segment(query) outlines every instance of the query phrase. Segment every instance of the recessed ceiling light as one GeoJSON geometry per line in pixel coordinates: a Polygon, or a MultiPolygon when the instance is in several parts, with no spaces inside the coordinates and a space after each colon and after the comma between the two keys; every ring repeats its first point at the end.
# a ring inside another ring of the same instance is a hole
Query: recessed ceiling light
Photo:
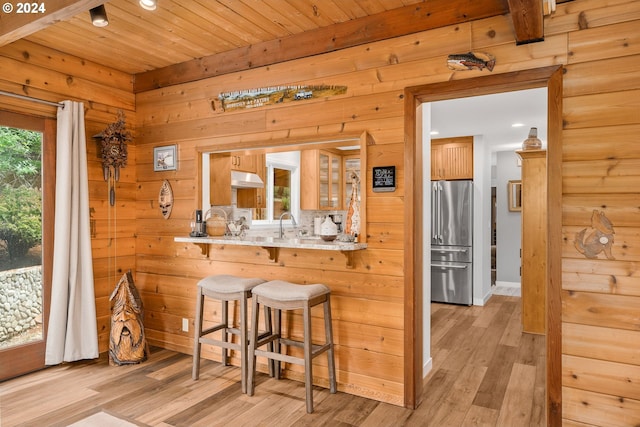
{"type": "Polygon", "coordinates": [[[157,6],[157,1],[155,0],[139,0],[139,3],[142,8],[148,10],[155,10],[157,6]]]}
{"type": "Polygon", "coordinates": [[[525,125],[522,123],[514,123],[513,122],[512,127],[516,128],[518,127],[522,127],[525,125]]]}
{"type": "Polygon", "coordinates": [[[430,132],[430,135],[438,135],[439,133],[439,131],[435,130],[434,130],[430,132]]]}

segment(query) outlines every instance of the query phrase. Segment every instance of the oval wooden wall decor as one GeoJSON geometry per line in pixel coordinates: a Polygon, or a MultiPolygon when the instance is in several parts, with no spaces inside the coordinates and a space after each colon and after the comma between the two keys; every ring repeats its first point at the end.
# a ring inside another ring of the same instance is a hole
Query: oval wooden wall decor
{"type": "Polygon", "coordinates": [[[603,212],[597,210],[593,210],[591,221],[592,231],[586,236],[587,229],[586,228],[577,233],[574,239],[574,245],[578,252],[591,259],[596,258],[603,251],[607,259],[615,260],[611,250],[614,240],[614,232],[613,225],[603,212]]]}
{"type": "Polygon", "coordinates": [[[161,212],[164,219],[168,219],[170,216],[172,210],[174,198],[172,189],[170,184],[168,180],[164,180],[161,187],[159,194],[159,207],[161,212]]]}

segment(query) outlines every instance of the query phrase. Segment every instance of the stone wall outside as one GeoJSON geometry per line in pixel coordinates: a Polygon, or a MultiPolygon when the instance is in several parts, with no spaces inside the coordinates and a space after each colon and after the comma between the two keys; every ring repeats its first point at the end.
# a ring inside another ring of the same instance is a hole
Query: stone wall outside
{"type": "Polygon", "coordinates": [[[0,343],[34,327],[41,321],[42,313],[42,266],[30,267],[0,272],[0,343]]]}

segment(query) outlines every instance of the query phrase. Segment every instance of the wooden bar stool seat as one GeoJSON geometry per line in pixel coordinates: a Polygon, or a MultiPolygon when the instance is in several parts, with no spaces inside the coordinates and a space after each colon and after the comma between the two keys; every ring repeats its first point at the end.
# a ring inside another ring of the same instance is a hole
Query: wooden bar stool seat
{"type": "MultiPolygon", "coordinates": [[[[206,344],[218,346],[222,349],[222,364],[228,365],[227,350],[239,351],[241,360],[241,382],[242,392],[246,394],[248,335],[247,308],[252,289],[265,281],[258,278],[245,278],[228,275],[214,275],[203,278],[198,284],[194,337],[194,345],[192,378],[196,381],[199,377],[201,345],[206,344]],[[221,322],[203,331],[203,316],[205,297],[220,300],[221,304],[221,322]],[[240,310],[239,323],[235,328],[233,320],[229,323],[228,312],[228,301],[238,301],[240,310]],[[229,334],[239,335],[238,343],[229,339],[229,334]],[[221,331],[221,339],[216,339],[208,335],[221,331]]],[[[269,325],[272,322],[268,318],[269,325]]]]}
{"type": "Polygon", "coordinates": [[[312,359],[326,351],[328,359],[329,385],[330,393],[336,393],[337,388],[336,381],[330,300],[330,289],[325,285],[321,284],[301,285],[277,280],[260,284],[252,289],[252,307],[251,330],[250,334],[248,380],[247,393],[251,396],[254,392],[254,381],[256,369],[256,356],[263,356],[275,362],[275,377],[280,378],[280,362],[292,363],[304,366],[306,398],[306,406],[308,414],[313,412],[313,389],[312,359]],[[295,310],[302,309],[303,313],[303,342],[281,336],[281,310],[295,310]],[[325,343],[320,345],[312,343],[311,308],[323,303],[325,334],[325,343]],[[272,333],[261,336],[256,335],[260,304],[265,307],[265,313],[275,309],[275,316],[268,315],[274,320],[275,324],[271,329],[272,333]],[[300,358],[281,353],[281,344],[303,348],[304,357],[300,358]],[[264,350],[259,348],[270,343],[274,345],[264,350]]]}

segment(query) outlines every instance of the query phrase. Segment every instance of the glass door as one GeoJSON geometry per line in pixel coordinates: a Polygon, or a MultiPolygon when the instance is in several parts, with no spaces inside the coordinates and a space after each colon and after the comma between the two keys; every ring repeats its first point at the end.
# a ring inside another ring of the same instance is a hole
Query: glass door
{"type": "Polygon", "coordinates": [[[321,209],[330,207],[330,169],[329,155],[321,152],[319,154],[319,176],[318,180],[319,184],[319,206],[321,209]]]}
{"type": "Polygon", "coordinates": [[[336,209],[341,208],[340,204],[341,175],[341,158],[336,155],[331,155],[331,200],[330,207],[336,209]]]}
{"type": "Polygon", "coordinates": [[[319,154],[319,175],[318,179],[319,185],[319,209],[337,209],[341,208],[341,202],[340,198],[341,190],[341,157],[332,153],[321,151],[319,154]]]}
{"type": "Polygon", "coordinates": [[[45,340],[49,298],[51,242],[53,219],[54,172],[42,166],[48,164],[55,168],[55,123],[50,120],[0,112],[0,380],[18,376],[44,367],[45,340]]]}

